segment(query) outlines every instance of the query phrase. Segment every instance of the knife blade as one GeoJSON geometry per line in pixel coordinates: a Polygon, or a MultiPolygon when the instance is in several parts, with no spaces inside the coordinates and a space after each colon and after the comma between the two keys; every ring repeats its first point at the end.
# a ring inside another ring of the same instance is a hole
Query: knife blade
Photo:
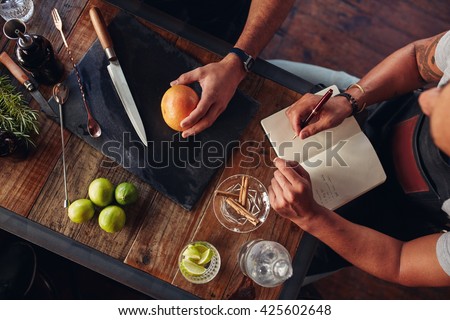
{"type": "Polygon", "coordinates": [[[46,114],[56,118],[56,116],[53,111],[49,105],[47,101],[37,89],[35,85],[32,83],[27,75],[12,59],[5,51],[0,54],[0,61],[21,84],[24,85],[27,90],[38,103],[40,107],[46,114]]]}
{"type": "Polygon", "coordinates": [[[93,25],[102,46],[109,61],[107,69],[117,93],[132,124],[138,135],[146,147],[148,143],[143,123],[136,105],[128,85],[124,74],[114,50],[112,40],[106,27],[106,24],[100,11],[97,7],[93,6],[89,12],[91,21],[93,25]]]}

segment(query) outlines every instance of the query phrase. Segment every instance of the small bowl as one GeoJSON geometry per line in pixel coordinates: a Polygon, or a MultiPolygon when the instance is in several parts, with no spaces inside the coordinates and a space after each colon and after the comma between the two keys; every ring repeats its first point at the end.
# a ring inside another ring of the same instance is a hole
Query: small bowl
{"type": "Polygon", "coordinates": [[[213,245],[208,242],[204,241],[195,241],[186,245],[182,250],[179,256],[178,263],[181,274],[183,275],[185,279],[192,283],[199,284],[203,284],[208,282],[215,278],[218,273],[220,269],[221,263],[220,255],[217,249],[213,245]],[[213,252],[213,256],[212,256],[210,261],[204,266],[206,270],[203,274],[199,275],[194,275],[189,273],[182,265],[182,261],[187,258],[183,254],[189,245],[201,245],[209,249],[213,252]]]}
{"type": "Polygon", "coordinates": [[[257,229],[265,222],[270,211],[270,204],[267,190],[263,184],[256,178],[248,175],[239,174],[231,176],[220,183],[215,193],[213,201],[213,205],[215,216],[224,227],[232,231],[239,233],[247,233],[257,229]],[[245,208],[250,214],[259,221],[256,225],[252,224],[248,219],[237,213],[226,201],[227,197],[217,193],[220,191],[231,193],[239,195],[243,176],[248,176],[248,194],[245,208]]]}

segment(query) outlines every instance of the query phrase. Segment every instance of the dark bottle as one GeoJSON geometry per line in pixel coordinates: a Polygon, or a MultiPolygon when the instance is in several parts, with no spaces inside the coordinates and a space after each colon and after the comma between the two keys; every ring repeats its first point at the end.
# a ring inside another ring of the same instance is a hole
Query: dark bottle
{"type": "Polygon", "coordinates": [[[33,34],[25,34],[18,30],[14,31],[19,38],[15,50],[18,63],[25,69],[30,72],[35,79],[41,84],[52,85],[58,83],[61,79],[64,72],[64,68],[61,62],[56,59],[51,43],[45,38],[39,35],[33,34]]]}

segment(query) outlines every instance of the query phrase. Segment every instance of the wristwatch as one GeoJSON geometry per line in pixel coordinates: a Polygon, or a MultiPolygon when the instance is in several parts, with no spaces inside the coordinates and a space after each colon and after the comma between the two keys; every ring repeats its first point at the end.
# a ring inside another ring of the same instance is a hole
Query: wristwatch
{"type": "Polygon", "coordinates": [[[254,63],[254,58],[241,49],[235,47],[230,50],[230,53],[234,53],[235,54],[240,58],[243,63],[244,69],[248,72],[250,71],[254,63]]]}

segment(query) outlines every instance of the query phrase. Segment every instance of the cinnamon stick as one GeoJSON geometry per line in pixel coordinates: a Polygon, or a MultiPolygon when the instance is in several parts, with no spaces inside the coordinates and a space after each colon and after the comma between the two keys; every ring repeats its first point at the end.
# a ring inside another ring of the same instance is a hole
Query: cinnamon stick
{"type": "Polygon", "coordinates": [[[259,220],[253,216],[243,207],[237,202],[234,200],[230,198],[228,198],[225,200],[227,204],[228,204],[239,214],[244,217],[251,223],[255,226],[259,223],[259,220]]]}
{"type": "Polygon", "coordinates": [[[239,202],[244,208],[246,205],[248,189],[248,176],[243,176],[242,178],[241,187],[239,195],[239,202]]]}
{"type": "Polygon", "coordinates": [[[239,194],[229,192],[218,190],[216,190],[216,194],[223,196],[230,197],[238,198],[239,196],[239,194]]]}

